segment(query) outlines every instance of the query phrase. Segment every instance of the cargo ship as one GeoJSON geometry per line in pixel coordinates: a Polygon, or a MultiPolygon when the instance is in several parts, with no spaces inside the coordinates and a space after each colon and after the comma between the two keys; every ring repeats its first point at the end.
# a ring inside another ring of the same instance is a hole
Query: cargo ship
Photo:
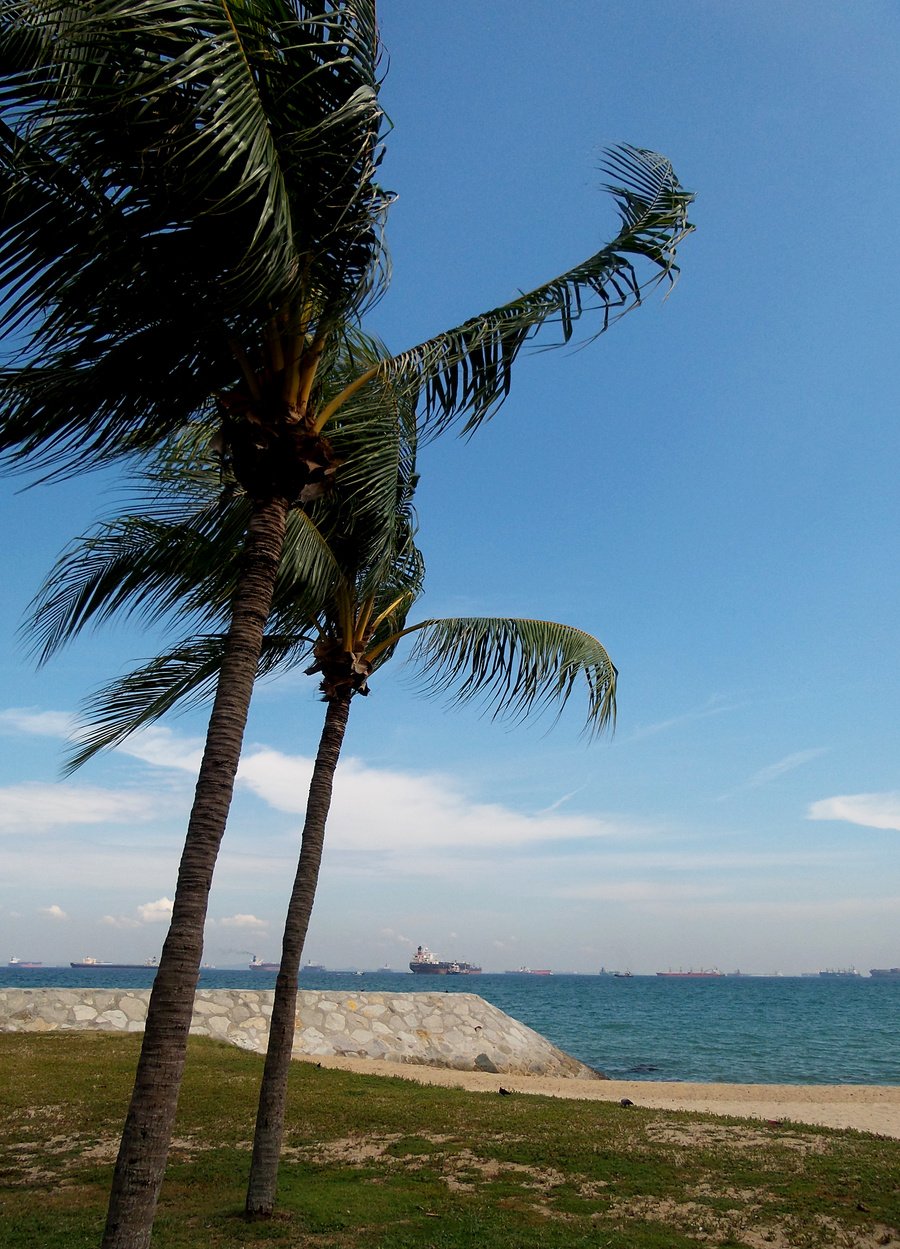
{"type": "Polygon", "coordinates": [[[96,959],[90,956],[86,956],[83,960],[76,962],[70,962],[70,968],[84,970],[156,970],[158,966],[158,959],[154,957],[140,964],[109,962],[96,959]]]}
{"type": "Polygon", "coordinates": [[[456,961],[442,961],[426,947],[420,945],[409,964],[410,971],[416,974],[445,975],[462,975],[481,974],[482,969],[466,962],[456,961]]]}
{"type": "Polygon", "coordinates": [[[826,978],[857,978],[862,975],[857,969],[852,967],[845,969],[826,969],[818,971],[818,976],[826,978]]]}
{"type": "Polygon", "coordinates": [[[693,970],[685,970],[671,971],[657,971],[656,975],[660,977],[671,978],[717,978],[724,977],[725,973],[717,969],[705,969],[693,970]]]}
{"type": "Polygon", "coordinates": [[[900,967],[894,967],[890,968],[872,968],[869,972],[870,977],[877,978],[891,978],[900,979],[900,967]]]}
{"type": "Polygon", "coordinates": [[[272,972],[278,972],[280,968],[280,963],[268,962],[262,961],[254,954],[249,965],[249,970],[272,972]]]}
{"type": "Polygon", "coordinates": [[[43,963],[39,961],[23,960],[13,955],[8,961],[8,968],[34,969],[43,967],[43,963]]]}
{"type": "Polygon", "coordinates": [[[526,975],[549,976],[553,974],[551,970],[547,969],[532,969],[524,965],[518,969],[512,970],[506,970],[503,974],[512,975],[526,975]]]}

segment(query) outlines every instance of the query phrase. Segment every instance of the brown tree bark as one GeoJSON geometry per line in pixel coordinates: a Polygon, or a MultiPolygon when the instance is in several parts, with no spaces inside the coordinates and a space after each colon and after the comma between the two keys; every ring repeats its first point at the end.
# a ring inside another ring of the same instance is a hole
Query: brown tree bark
{"type": "Polygon", "coordinates": [[[287,913],[279,972],[277,977],[264,1071],[259,1100],[246,1205],[246,1216],[253,1218],[272,1217],[275,1205],[278,1170],[283,1137],[287,1088],[294,1036],[298,979],[303,949],[315,896],[334,778],[347,724],[351,694],[345,690],[328,700],[325,720],[310,785],[298,865],[287,913]]]}
{"type": "Polygon", "coordinates": [[[214,866],[228,815],[262,643],[283,546],[288,505],[284,497],[256,504],[248,529],[240,583],[235,594],[225,653],[219,679],[177,880],[172,919],[153,985],[140,1058],[115,1170],[102,1249],[145,1249],[149,1244],[175,1118],[202,952],[204,926],[214,866]]]}

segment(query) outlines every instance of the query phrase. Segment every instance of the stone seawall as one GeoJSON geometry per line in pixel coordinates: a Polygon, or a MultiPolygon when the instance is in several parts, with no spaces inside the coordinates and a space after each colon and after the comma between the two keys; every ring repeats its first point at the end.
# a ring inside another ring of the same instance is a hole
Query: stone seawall
{"type": "MultiPolygon", "coordinates": [[[[551,1044],[548,1040],[472,993],[360,993],[302,990],[298,993],[297,1026],[293,1050],[294,1057],[352,1056],[467,1070],[591,1079],[603,1077],[551,1044]]],[[[143,1031],[150,990],[92,989],[7,989],[0,989],[0,1032],[42,1033],[68,1030],[143,1031]]],[[[274,992],[257,990],[199,990],[196,994],[191,1034],[210,1036],[253,1052],[265,1052],[274,992]]]]}

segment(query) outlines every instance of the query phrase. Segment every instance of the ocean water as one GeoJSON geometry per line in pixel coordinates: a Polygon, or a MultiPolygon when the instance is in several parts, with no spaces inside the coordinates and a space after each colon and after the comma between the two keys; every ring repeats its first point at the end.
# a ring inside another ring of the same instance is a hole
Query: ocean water
{"type": "MultiPolygon", "coordinates": [[[[900,980],[736,977],[693,980],[648,977],[491,975],[425,978],[387,973],[302,974],[300,988],[394,993],[424,991],[476,993],[545,1036],[560,1048],[614,1078],[701,1082],[900,1084],[900,980]]],[[[148,971],[79,971],[68,968],[0,971],[0,987],[150,987],[154,975],[148,971]]],[[[274,988],[274,973],[203,969],[200,988],[274,988]]]]}

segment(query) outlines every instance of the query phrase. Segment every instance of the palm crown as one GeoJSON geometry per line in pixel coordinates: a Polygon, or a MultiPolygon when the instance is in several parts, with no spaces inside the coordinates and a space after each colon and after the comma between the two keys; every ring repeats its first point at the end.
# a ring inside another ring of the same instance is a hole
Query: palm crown
{"type": "MultiPolygon", "coordinates": [[[[403,636],[416,635],[413,659],[430,692],[448,692],[457,700],[481,699],[495,716],[521,717],[552,702],[562,706],[582,679],[588,695],[587,724],[595,732],[614,719],[616,672],[603,646],[586,632],[550,622],[507,618],[468,618],[407,623],[409,610],[423,592],[424,562],[415,542],[415,429],[409,399],[402,396],[374,411],[360,393],[345,406],[332,438],[337,451],[351,456],[361,444],[369,449],[370,481],[393,474],[394,502],[384,514],[376,511],[381,489],[343,488],[343,482],[307,510],[292,510],[259,664],[259,675],[311,662],[326,698],[367,692],[367,677],[391,657],[403,636]],[[379,436],[372,438],[379,411],[383,416],[379,436]]],[[[135,509],[104,523],[64,552],[34,603],[33,629],[36,648],[44,660],[88,625],[125,611],[153,620],[192,621],[192,633],[153,660],[99,692],[90,703],[92,722],[71,759],[72,768],[173,708],[202,702],[213,691],[224,652],[224,630],[238,574],[249,501],[242,491],[195,425],[145,470],[141,500],[135,509]]],[[[379,357],[380,345],[356,336],[353,359],[379,357]]]]}

